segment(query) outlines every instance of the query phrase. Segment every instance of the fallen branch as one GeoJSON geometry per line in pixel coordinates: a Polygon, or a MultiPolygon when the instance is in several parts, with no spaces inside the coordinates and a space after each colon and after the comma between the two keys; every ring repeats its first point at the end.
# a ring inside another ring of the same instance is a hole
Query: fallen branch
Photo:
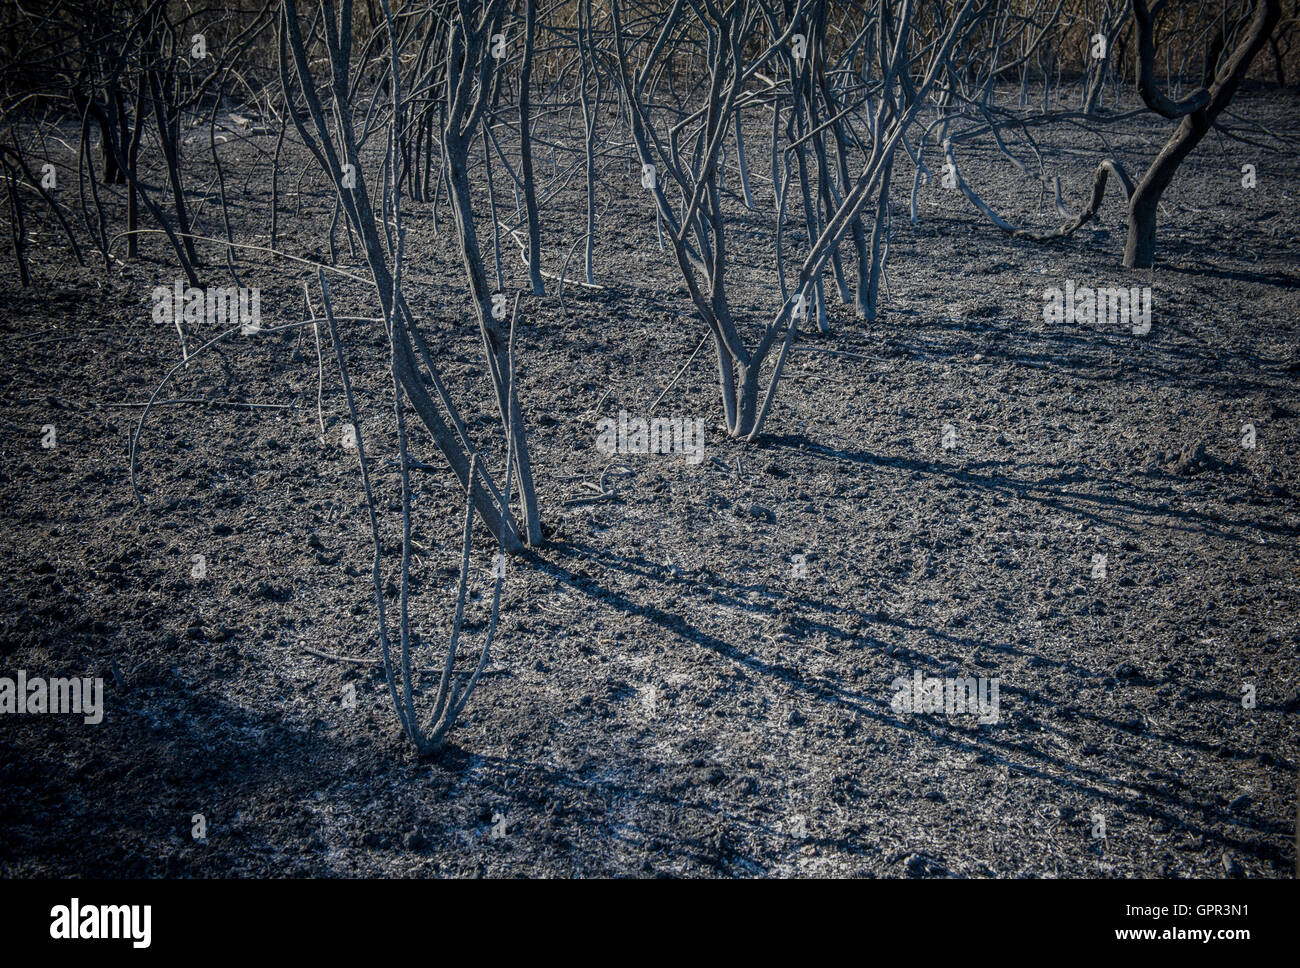
{"type": "Polygon", "coordinates": [[[946,140],[944,144],[945,158],[950,166],[957,186],[974,206],[988,217],[996,226],[1011,236],[1036,242],[1048,242],[1066,238],[1093,219],[1099,209],[1104,196],[1109,176],[1113,174],[1122,183],[1126,204],[1134,190],[1133,183],[1119,162],[1109,158],[1102,161],[1096,169],[1091,196],[1088,202],[1076,218],[1063,224],[1054,231],[1041,233],[1017,227],[1000,216],[966,183],[957,165],[951,140],[946,140]]]}

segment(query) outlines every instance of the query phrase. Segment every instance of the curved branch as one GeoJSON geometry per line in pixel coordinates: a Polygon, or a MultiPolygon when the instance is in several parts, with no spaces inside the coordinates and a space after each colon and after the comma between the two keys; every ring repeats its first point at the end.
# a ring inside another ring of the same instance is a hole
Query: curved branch
{"type": "Polygon", "coordinates": [[[988,217],[999,228],[1014,238],[1021,238],[1036,242],[1054,241],[1068,237],[1091,220],[1096,214],[1103,200],[1109,176],[1113,175],[1121,182],[1126,203],[1134,192],[1134,184],[1119,161],[1112,158],[1103,159],[1095,171],[1092,192],[1088,202],[1076,218],[1063,224],[1052,232],[1038,233],[1025,229],[1018,228],[994,212],[965,181],[957,166],[950,141],[944,141],[945,158],[951,167],[957,185],[971,203],[988,217]]]}
{"type": "Polygon", "coordinates": [[[1165,118],[1176,119],[1183,117],[1207,106],[1212,98],[1209,90],[1202,88],[1181,101],[1174,101],[1158,89],[1155,74],[1154,19],[1144,0],[1133,0],[1134,17],[1137,27],[1137,41],[1139,65],[1138,88],[1143,100],[1149,108],[1165,118]]]}

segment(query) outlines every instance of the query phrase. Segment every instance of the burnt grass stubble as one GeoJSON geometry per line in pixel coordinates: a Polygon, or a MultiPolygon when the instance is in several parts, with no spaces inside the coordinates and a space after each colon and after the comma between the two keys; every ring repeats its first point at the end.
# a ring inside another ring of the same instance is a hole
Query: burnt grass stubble
{"type": "MultiPolygon", "coordinates": [[[[35,290],[20,290],[11,255],[3,270],[2,672],[105,677],[105,720],[11,715],[0,725],[0,871],[4,876],[735,875],[1285,877],[1293,872],[1297,774],[1297,459],[1300,431],[1295,157],[1211,137],[1187,160],[1164,201],[1155,271],[1121,269],[1124,224],[1118,195],[1072,240],[1044,247],[1004,237],[936,177],[921,192],[919,226],[909,223],[910,160],[896,171],[887,299],[871,325],[835,303],[832,334],[802,334],[760,444],[744,447],[724,436],[711,345],[703,349],[655,414],[706,418],[706,458],[605,456],[594,447],[599,417],[645,413],[702,337],[627,150],[612,150],[602,165],[594,290],[579,289],[581,248],[570,263],[564,301],[525,297],[516,353],[548,543],[509,564],[493,661],[441,756],[421,761],[400,733],[378,663],[370,538],[355,452],[341,446],[347,411],[323,326],[325,443],[317,422],[317,356],[311,328],[230,339],[183,369],[159,398],[273,404],[277,409],[185,403],[154,408],[139,444],[140,508],[128,486],[128,440],[143,402],[180,355],[175,330],[150,320],[150,290],[181,276],[154,234],[135,263],[77,268],[47,217],[29,216],[35,290]],[[1043,323],[1042,291],[1070,277],[1080,285],[1151,285],[1152,330],[1043,323]],[[999,678],[1000,721],[892,711],[894,678],[925,674],[999,678]],[[615,498],[584,504],[609,464],[615,498]],[[1257,188],[1241,187],[1241,164],[1258,165],[1257,188]],[[41,449],[41,426],[53,423],[58,448],[41,449]],[[192,815],[205,816],[207,841],[191,837],[192,815]],[[1245,422],[1258,428],[1254,451],[1240,445],[1245,422]],[[1107,555],[1106,578],[1092,578],[1094,554],[1107,555]]],[[[407,202],[406,291],[481,442],[495,421],[444,196],[435,237],[431,205],[407,202]]],[[[464,497],[421,429],[416,434],[414,587],[414,626],[434,666],[450,628],[464,497]]],[[[385,579],[391,596],[400,541],[391,393],[382,327],[341,321],[384,521],[385,579]]],[[[774,309],[772,186],[756,176],[757,213],[735,206],[731,291],[740,318],[763,319],[774,309]]],[[[963,148],[963,173],[1001,213],[1042,228],[1058,221],[1028,181],[991,148],[963,148]]],[[[308,266],[237,253],[243,284],[261,287],[264,328],[304,319],[303,279],[319,314],[321,296],[308,266]]],[[[293,185],[305,153],[281,170],[281,250],[324,260],[332,199],[309,171],[297,215],[293,185]]],[[[1074,210],[1105,146],[1061,127],[1041,140],[1074,210]]],[[[584,221],[581,174],[545,210],[546,269],[556,272],[584,221]]],[[[266,244],[270,177],[262,168],[229,198],[238,239],[266,244]]],[[[1169,129],[1151,116],[1102,129],[1136,177],[1169,129]]],[[[1238,107],[1282,134],[1297,135],[1296,94],[1249,91],[1238,107]]],[[[485,629],[493,545],[476,535],[469,640],[485,629]]],[[[185,162],[192,203],[202,201],[210,158],[202,130],[185,162]]],[[[378,300],[338,278],[335,311],[374,317],[378,300]]],[[[507,291],[527,285],[515,242],[502,238],[507,291]]],[[[219,247],[205,244],[206,285],[232,285],[219,247]]],[[[217,195],[203,203],[197,233],[222,235],[217,195]]],[[[230,185],[254,152],[237,144],[222,155],[230,185]]],[[[764,123],[755,122],[750,164],[761,168],[764,123]]],[[[361,270],[339,225],[340,267],[361,270]]],[[[538,179],[554,177],[548,150],[539,150],[538,179]]],[[[479,235],[491,252],[485,197],[479,235]]]]}

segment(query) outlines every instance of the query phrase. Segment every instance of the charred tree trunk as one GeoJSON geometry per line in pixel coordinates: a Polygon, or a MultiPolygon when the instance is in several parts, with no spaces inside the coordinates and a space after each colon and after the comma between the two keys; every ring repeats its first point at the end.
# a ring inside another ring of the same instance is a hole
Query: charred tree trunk
{"type": "Polygon", "coordinates": [[[1144,0],[1133,0],[1134,15],[1138,30],[1139,70],[1139,90],[1148,107],[1167,118],[1181,119],[1180,124],[1138,184],[1130,200],[1128,233],[1123,264],[1128,268],[1150,268],[1154,263],[1158,206],[1163,193],[1172,181],[1180,165],[1212,127],[1219,115],[1231,101],[1255,57],[1267,42],[1280,18],[1280,0],[1260,0],[1252,20],[1243,37],[1208,89],[1202,89],[1181,102],[1174,102],[1160,92],[1155,83],[1154,22],[1144,0]]]}
{"type": "Polygon", "coordinates": [[[530,91],[536,20],[535,4],[530,0],[522,0],[526,10],[524,45],[519,81],[519,120],[521,175],[527,221],[528,251],[527,255],[531,288],[535,296],[546,295],[541,266],[540,218],[536,196],[531,140],[530,91]]]}

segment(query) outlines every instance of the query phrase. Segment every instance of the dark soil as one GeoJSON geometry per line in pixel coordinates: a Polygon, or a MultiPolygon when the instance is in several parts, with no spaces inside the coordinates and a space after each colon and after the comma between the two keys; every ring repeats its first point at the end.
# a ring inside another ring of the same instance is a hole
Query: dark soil
{"type": "MultiPolygon", "coordinates": [[[[140,506],[131,492],[127,447],[144,402],[181,357],[176,330],[152,322],[150,292],[180,276],[155,236],[132,263],[75,265],[52,220],[29,214],[34,288],[21,290],[11,253],[2,269],[0,675],[103,676],[106,717],[6,716],[0,722],[0,874],[5,876],[746,875],[1285,877],[1295,870],[1300,675],[1298,305],[1297,157],[1211,134],[1186,163],[1163,201],[1157,270],[1123,271],[1123,203],[1112,193],[1097,221],[1059,245],[1007,238],[936,177],[919,194],[919,225],[909,222],[910,162],[896,172],[887,299],[870,325],[835,303],[832,333],[801,336],[761,442],[746,447],[724,436],[711,346],[701,351],[655,413],[706,419],[706,458],[605,456],[595,449],[597,419],[644,413],[687,362],[703,334],[623,148],[608,135],[592,289],[579,289],[580,246],[563,297],[524,298],[517,354],[547,544],[510,562],[490,667],[441,756],[421,761],[400,732],[379,665],[377,643],[370,534],[355,453],[340,446],[347,411],[325,331],[320,431],[316,342],[310,327],[229,339],[176,373],[160,395],[150,414],[139,445],[140,506]],[[1065,283],[1152,286],[1153,329],[1044,323],[1042,291],[1065,283]],[[892,710],[896,676],[998,678],[999,721],[892,710]],[[616,498],[585,504],[609,464],[616,498]],[[1259,169],[1254,190],[1240,185],[1246,163],[1259,169]]],[[[475,433],[486,441],[496,423],[444,198],[434,236],[432,204],[407,203],[406,287],[475,433]]],[[[432,667],[449,633],[464,499],[426,437],[417,434],[416,552],[414,625],[432,667]]],[[[391,553],[399,540],[387,342],[378,323],[342,322],[391,553]]],[[[1107,147],[1138,176],[1170,128],[1148,114],[1086,132],[1070,125],[1034,133],[1073,210],[1107,147]]],[[[755,175],[759,213],[737,209],[730,237],[738,318],[761,321],[775,309],[771,185],[755,175]]],[[[1061,220],[995,148],[962,148],[963,174],[1008,218],[1043,229],[1061,220]]],[[[290,255],[327,259],[332,200],[308,170],[299,214],[291,191],[305,153],[281,174],[280,247],[290,255]]],[[[242,282],[261,288],[264,327],[305,319],[303,281],[320,311],[314,269],[239,251],[242,282]]],[[[267,245],[270,171],[246,144],[223,155],[237,239],[267,245]]],[[[546,267],[557,274],[585,221],[581,175],[547,204],[546,267]]],[[[1243,94],[1234,113],[1300,138],[1296,93],[1243,94]]],[[[223,235],[204,130],[191,149],[199,234],[223,235]]],[[[493,545],[477,537],[469,639],[484,634],[493,545]]],[[[336,312],[375,316],[378,302],[347,280],[336,282],[336,312]]],[[[208,284],[231,285],[220,246],[205,245],[208,284]]],[[[507,291],[525,282],[515,245],[502,242],[507,291]]],[[[112,226],[121,226],[122,189],[106,186],[112,226]]],[[[338,228],[339,266],[364,274],[338,228]]],[[[188,332],[191,350],[216,333],[188,332]]]]}

